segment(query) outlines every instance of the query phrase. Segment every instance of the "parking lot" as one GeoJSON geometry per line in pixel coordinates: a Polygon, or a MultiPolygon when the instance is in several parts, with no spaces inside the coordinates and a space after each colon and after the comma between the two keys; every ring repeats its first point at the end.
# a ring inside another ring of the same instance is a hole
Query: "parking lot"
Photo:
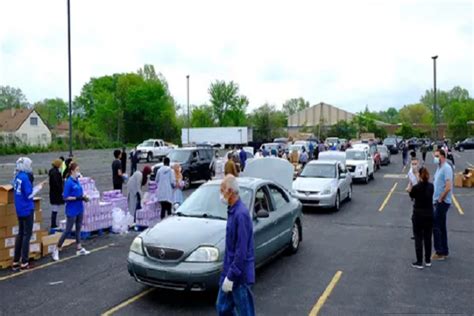
{"type": "MultiPolygon", "coordinates": [[[[257,315],[349,315],[470,315],[474,314],[474,188],[455,188],[455,201],[448,213],[448,228],[450,251],[449,259],[443,262],[433,262],[433,266],[420,271],[410,266],[415,257],[411,224],[411,202],[405,191],[407,170],[403,169],[400,155],[394,155],[390,165],[379,170],[370,184],[354,184],[352,201],[344,204],[339,212],[304,209],[303,242],[297,254],[293,256],[282,255],[258,270],[254,292],[257,315]]],[[[30,271],[14,274],[9,271],[0,271],[0,315],[42,315],[46,314],[91,315],[107,314],[126,315],[214,315],[215,293],[188,293],[151,289],[135,282],[128,273],[126,260],[130,244],[137,233],[131,232],[126,235],[104,235],[84,242],[85,247],[93,252],[89,256],[75,257],[72,248],[63,252],[62,260],[53,263],[50,258],[42,258],[30,271]]],[[[82,151],[75,153],[83,175],[93,177],[100,191],[111,189],[111,151],[82,151]]],[[[10,182],[16,157],[0,157],[0,183],[10,182]]],[[[30,156],[34,162],[34,169],[49,169],[51,160],[60,154],[39,154],[30,156]]],[[[454,154],[458,171],[474,163],[474,150],[454,154]]],[[[44,227],[49,227],[49,207],[46,189],[43,193],[44,227]]],[[[427,165],[433,174],[432,156],[428,154],[427,165]]],[[[186,195],[196,189],[196,184],[186,195]]]]}

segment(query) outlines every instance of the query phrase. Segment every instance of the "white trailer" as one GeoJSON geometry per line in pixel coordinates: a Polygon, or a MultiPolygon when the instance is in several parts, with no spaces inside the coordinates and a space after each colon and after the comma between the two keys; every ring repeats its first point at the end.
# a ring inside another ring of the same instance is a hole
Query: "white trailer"
{"type": "Polygon", "coordinates": [[[212,128],[189,128],[189,140],[188,137],[188,128],[182,128],[181,136],[182,144],[191,144],[210,143],[223,145],[235,145],[246,144],[252,141],[253,136],[251,128],[245,127],[216,127],[212,128]]]}

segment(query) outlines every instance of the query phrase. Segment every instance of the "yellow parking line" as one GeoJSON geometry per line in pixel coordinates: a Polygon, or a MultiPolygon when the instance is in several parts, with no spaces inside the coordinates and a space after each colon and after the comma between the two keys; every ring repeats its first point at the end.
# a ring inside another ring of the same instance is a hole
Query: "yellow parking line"
{"type": "Polygon", "coordinates": [[[150,288],[129,299],[101,314],[101,316],[109,316],[114,314],[114,313],[127,306],[138,300],[151,292],[155,290],[155,288],[150,288]]]}
{"type": "Polygon", "coordinates": [[[342,273],[342,271],[337,271],[336,273],[327,287],[316,303],[313,307],[309,314],[309,316],[317,316],[319,312],[332,292],[341,277],[342,273]]]}
{"type": "Polygon", "coordinates": [[[380,207],[378,211],[381,212],[383,211],[384,207],[385,207],[397,186],[398,184],[398,182],[395,182],[393,186],[389,192],[387,196],[380,207]]]}
{"type": "MultiPolygon", "coordinates": [[[[60,263],[79,257],[78,255],[73,255],[75,256],[66,257],[66,258],[55,261],[50,262],[43,265],[37,266],[27,270],[25,270],[15,273],[2,277],[0,277],[0,281],[2,281],[14,278],[28,273],[48,267],[56,264],[60,263]]],[[[90,254],[110,247],[114,245],[115,244],[111,244],[104,246],[100,247],[90,250],[90,254]]]]}
{"type": "Polygon", "coordinates": [[[460,215],[464,215],[464,212],[461,206],[454,195],[453,193],[452,198],[454,203],[460,215]]]}

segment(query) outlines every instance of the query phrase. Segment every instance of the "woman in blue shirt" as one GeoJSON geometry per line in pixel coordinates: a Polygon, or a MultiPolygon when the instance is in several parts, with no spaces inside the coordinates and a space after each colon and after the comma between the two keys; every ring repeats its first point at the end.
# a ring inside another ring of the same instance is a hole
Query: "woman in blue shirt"
{"type": "Polygon", "coordinates": [[[90,200],[83,194],[83,190],[78,179],[80,173],[79,167],[77,163],[73,162],[69,166],[69,174],[65,183],[63,196],[66,203],[65,211],[67,218],[66,228],[53,252],[52,257],[54,261],[59,261],[59,252],[66,238],[72,230],[73,225],[75,225],[75,235],[77,247],[76,255],[87,255],[91,253],[81,246],[80,235],[83,218],[84,207],[83,202],[87,202],[90,200]]]}
{"type": "Polygon", "coordinates": [[[13,181],[14,193],[14,201],[18,219],[19,229],[15,242],[14,260],[12,267],[14,271],[21,269],[29,269],[29,246],[32,233],[34,218],[34,205],[33,198],[35,194],[42,186],[42,184],[38,185],[38,190],[33,190],[33,183],[32,160],[26,157],[20,157],[16,163],[16,174],[13,181]]]}

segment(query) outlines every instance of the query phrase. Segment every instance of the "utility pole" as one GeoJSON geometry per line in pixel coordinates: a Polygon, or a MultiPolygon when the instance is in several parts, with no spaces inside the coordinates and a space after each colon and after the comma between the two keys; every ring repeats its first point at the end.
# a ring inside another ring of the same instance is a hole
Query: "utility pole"
{"type": "Polygon", "coordinates": [[[67,0],[67,11],[68,33],[68,77],[69,99],[69,157],[73,157],[72,146],[72,102],[71,81],[71,42],[70,21],[70,0],[67,0]]]}
{"type": "Polygon", "coordinates": [[[438,57],[437,55],[432,57],[433,61],[433,65],[434,85],[433,96],[434,102],[433,107],[435,128],[434,129],[434,135],[435,139],[438,139],[438,117],[437,98],[436,75],[437,75],[436,70],[436,61],[438,57]]]}
{"type": "Polygon", "coordinates": [[[186,76],[187,80],[187,143],[189,146],[190,142],[190,110],[189,93],[189,80],[190,76],[188,75],[186,76]]]}

